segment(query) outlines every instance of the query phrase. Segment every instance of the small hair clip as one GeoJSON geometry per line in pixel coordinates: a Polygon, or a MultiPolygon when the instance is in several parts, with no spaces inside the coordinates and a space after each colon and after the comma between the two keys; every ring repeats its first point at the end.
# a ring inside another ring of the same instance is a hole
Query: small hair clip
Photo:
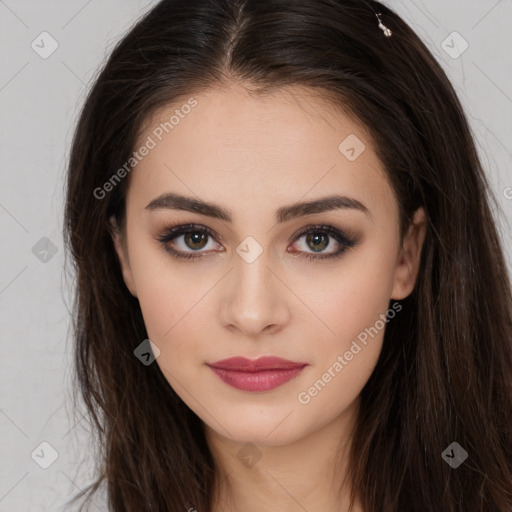
{"type": "Polygon", "coordinates": [[[376,16],[379,22],[378,26],[383,32],[386,37],[390,37],[392,35],[392,31],[383,24],[381,18],[380,19],[381,13],[375,13],[376,16]]]}

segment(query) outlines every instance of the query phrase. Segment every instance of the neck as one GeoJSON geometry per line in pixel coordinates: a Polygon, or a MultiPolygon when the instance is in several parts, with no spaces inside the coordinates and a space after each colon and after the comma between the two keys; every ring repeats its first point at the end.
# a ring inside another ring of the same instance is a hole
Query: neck
{"type": "MultiPolygon", "coordinates": [[[[300,439],[292,440],[286,444],[241,443],[220,435],[205,424],[205,435],[217,467],[216,487],[213,500],[212,512],[233,512],[237,511],[254,512],[264,510],[279,510],[283,512],[295,512],[299,510],[330,512],[348,512],[350,508],[348,460],[351,443],[351,431],[357,418],[359,400],[355,400],[340,416],[334,418],[331,422],[312,432],[305,432],[300,439]]],[[[362,512],[357,499],[352,512],[362,512]]],[[[287,421],[293,421],[291,414],[287,421]]]]}

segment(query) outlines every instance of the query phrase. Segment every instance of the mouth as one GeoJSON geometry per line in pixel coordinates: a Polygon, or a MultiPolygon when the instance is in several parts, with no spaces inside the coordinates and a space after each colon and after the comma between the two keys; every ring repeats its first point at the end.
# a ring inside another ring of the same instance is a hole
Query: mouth
{"type": "Polygon", "coordinates": [[[285,359],[270,356],[266,356],[253,360],[241,357],[235,357],[207,364],[217,376],[227,384],[237,389],[247,391],[258,392],[269,391],[282,385],[299,375],[299,373],[309,364],[290,361],[285,359]]]}

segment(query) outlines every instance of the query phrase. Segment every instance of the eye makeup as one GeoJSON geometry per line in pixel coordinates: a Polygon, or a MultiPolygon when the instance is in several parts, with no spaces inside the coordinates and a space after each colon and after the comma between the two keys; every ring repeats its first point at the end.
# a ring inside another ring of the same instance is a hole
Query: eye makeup
{"type": "MultiPolygon", "coordinates": [[[[294,234],[290,240],[294,241],[294,246],[300,239],[305,238],[305,247],[311,249],[311,243],[317,246],[313,252],[287,248],[287,252],[314,260],[334,259],[341,256],[347,249],[352,248],[357,244],[358,240],[354,233],[348,230],[342,230],[330,225],[316,224],[306,226],[294,234]],[[332,240],[340,247],[332,252],[332,240]],[[320,252],[327,248],[331,248],[331,252],[320,252]]],[[[172,225],[165,227],[157,239],[162,245],[163,249],[172,256],[181,259],[196,259],[205,257],[215,252],[225,252],[221,245],[215,242],[222,249],[203,250],[210,243],[209,239],[216,240],[215,232],[206,226],[192,223],[172,225]],[[182,248],[176,248],[178,239],[182,248]],[[201,247],[190,247],[196,245],[201,247]]]]}

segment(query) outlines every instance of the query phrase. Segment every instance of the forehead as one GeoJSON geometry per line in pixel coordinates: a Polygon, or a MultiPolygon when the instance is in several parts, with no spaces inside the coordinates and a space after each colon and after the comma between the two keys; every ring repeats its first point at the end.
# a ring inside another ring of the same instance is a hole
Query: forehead
{"type": "Polygon", "coordinates": [[[261,205],[263,197],[273,197],[270,201],[288,203],[308,195],[312,196],[335,192],[356,196],[362,202],[393,201],[394,197],[387,183],[385,171],[375,152],[368,130],[343,110],[342,105],[336,105],[309,88],[289,87],[263,95],[250,94],[243,86],[234,85],[223,89],[213,88],[180,99],[158,110],[145,121],[134,150],[146,145],[152,147],[138,164],[131,177],[130,194],[150,200],[157,194],[172,189],[229,204],[235,199],[241,200],[259,197],[261,205]]]}

